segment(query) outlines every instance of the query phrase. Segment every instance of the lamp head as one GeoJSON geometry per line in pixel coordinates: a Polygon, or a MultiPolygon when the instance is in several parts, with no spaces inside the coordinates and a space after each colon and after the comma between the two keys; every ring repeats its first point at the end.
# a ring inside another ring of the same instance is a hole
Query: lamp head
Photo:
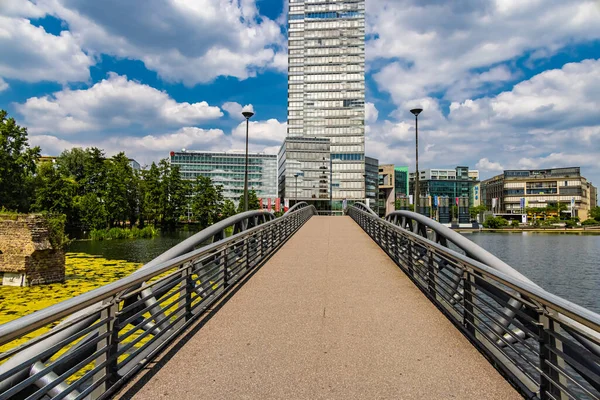
{"type": "Polygon", "coordinates": [[[242,112],[242,115],[247,119],[251,118],[254,114],[253,112],[249,111],[246,111],[242,112]]]}
{"type": "Polygon", "coordinates": [[[417,116],[424,110],[421,108],[413,108],[415,109],[411,109],[410,112],[416,116],[417,116]]]}

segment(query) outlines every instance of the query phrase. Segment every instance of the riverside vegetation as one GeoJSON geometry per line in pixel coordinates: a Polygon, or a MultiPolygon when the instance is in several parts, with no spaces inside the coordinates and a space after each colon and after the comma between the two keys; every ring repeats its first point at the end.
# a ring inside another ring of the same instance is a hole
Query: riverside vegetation
{"type": "MultiPolygon", "coordinates": [[[[86,148],[75,148],[62,152],[55,160],[40,162],[40,147],[29,147],[27,129],[18,125],[4,110],[0,110],[0,203],[6,210],[24,213],[33,212],[43,212],[53,215],[64,215],[64,224],[69,231],[88,231],[95,239],[152,237],[161,229],[173,230],[180,221],[190,217],[201,229],[237,213],[245,207],[241,198],[237,211],[233,202],[223,197],[221,186],[214,185],[210,178],[199,176],[194,182],[182,179],[178,166],[171,165],[166,158],[139,171],[132,168],[128,157],[123,152],[107,158],[102,150],[94,147],[86,148]]],[[[259,202],[255,192],[249,191],[248,210],[259,209],[259,202]]]]}

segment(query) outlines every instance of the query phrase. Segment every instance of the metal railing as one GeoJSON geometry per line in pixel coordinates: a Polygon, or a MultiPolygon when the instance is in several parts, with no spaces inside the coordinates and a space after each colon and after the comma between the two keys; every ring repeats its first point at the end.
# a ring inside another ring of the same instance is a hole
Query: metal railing
{"type": "Polygon", "coordinates": [[[313,207],[303,207],[275,220],[273,214],[255,211],[240,214],[210,227],[175,247],[127,277],[0,326],[0,379],[0,400],[17,398],[90,399],[105,398],[144,365],[253,269],[264,262],[316,212],[313,207]],[[231,226],[240,231],[225,239],[225,229],[231,226]],[[196,245],[203,245],[200,249],[192,250],[196,245]]]}
{"type": "Polygon", "coordinates": [[[396,263],[419,288],[525,397],[545,399],[600,399],[600,315],[552,294],[539,287],[509,266],[472,242],[447,228],[421,215],[404,211],[387,216],[388,221],[376,217],[360,207],[350,207],[348,213],[396,263]],[[450,249],[450,245],[459,249],[450,249]]]}

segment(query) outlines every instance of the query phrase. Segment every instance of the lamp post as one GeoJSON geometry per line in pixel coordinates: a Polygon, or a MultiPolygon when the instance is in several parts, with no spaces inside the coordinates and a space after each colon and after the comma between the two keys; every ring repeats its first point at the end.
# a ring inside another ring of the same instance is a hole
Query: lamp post
{"type": "Polygon", "coordinates": [[[414,200],[415,208],[415,212],[419,213],[419,177],[418,154],[418,115],[424,110],[421,108],[414,108],[409,111],[415,116],[415,127],[416,149],[416,164],[415,183],[415,187],[414,191],[415,201],[414,200]]]}
{"type": "Polygon", "coordinates": [[[367,174],[365,174],[367,173],[363,174],[364,186],[365,188],[364,193],[365,203],[369,208],[370,206],[367,196],[367,174]]]}
{"type": "Polygon", "coordinates": [[[245,111],[241,113],[246,118],[246,138],[245,161],[245,167],[244,190],[244,211],[248,211],[248,139],[249,123],[249,119],[255,114],[250,111],[245,111]]]}
{"type": "Polygon", "coordinates": [[[299,202],[298,201],[298,178],[299,174],[294,174],[295,180],[295,203],[299,202]]]}

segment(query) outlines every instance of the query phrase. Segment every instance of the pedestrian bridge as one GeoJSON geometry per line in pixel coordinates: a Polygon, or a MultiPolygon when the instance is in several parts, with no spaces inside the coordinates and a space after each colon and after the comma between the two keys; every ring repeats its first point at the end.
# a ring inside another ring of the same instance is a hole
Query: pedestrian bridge
{"type": "Polygon", "coordinates": [[[508,399],[525,397],[547,399],[600,398],[600,316],[543,290],[509,266],[461,236],[426,218],[410,212],[397,212],[381,220],[362,204],[349,208],[347,216],[318,216],[313,207],[302,205],[279,218],[264,212],[246,212],[206,229],[151,262],[131,276],[4,325],[0,329],[0,399],[17,398],[93,399],[100,398],[209,398],[344,399],[357,398],[508,399]],[[225,230],[233,225],[234,235],[225,239],[225,230]]]}

